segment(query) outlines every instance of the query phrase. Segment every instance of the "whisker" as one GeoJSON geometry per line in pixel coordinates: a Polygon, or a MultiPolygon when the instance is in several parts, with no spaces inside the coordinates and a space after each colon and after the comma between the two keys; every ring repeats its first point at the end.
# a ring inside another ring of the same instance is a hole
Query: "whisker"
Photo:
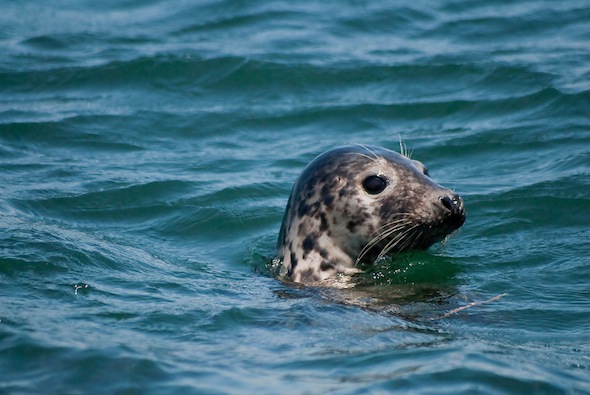
{"type": "Polygon", "coordinates": [[[365,158],[371,161],[372,162],[376,162],[377,160],[377,159],[370,156],[369,155],[357,152],[352,152],[350,153],[345,154],[347,155],[360,156],[365,158]]]}
{"type": "Polygon", "coordinates": [[[400,153],[402,156],[410,158],[407,155],[407,146],[402,140],[401,134],[398,134],[399,139],[400,153]]]}
{"type": "Polygon", "coordinates": [[[413,230],[412,234],[408,236],[408,237],[402,246],[400,246],[400,250],[404,250],[408,249],[413,248],[417,240],[419,239],[423,232],[418,228],[413,229],[413,230]]]}
{"type": "Polygon", "coordinates": [[[398,134],[399,140],[400,150],[400,154],[405,157],[409,159],[411,159],[411,158],[413,154],[413,149],[409,151],[407,146],[402,140],[401,134],[398,134]]]}
{"type": "Polygon", "coordinates": [[[363,248],[360,252],[356,261],[357,264],[371,249],[390,236],[395,233],[404,230],[404,224],[399,224],[383,233],[378,235],[369,241],[363,248]]]}
{"type": "Polygon", "coordinates": [[[363,148],[373,155],[377,161],[378,160],[382,158],[382,157],[373,150],[367,146],[363,145],[360,146],[363,148]]]}
{"type": "Polygon", "coordinates": [[[413,222],[408,219],[412,218],[412,215],[408,213],[399,213],[395,215],[401,218],[397,218],[395,219],[394,220],[383,225],[378,228],[372,233],[370,237],[372,237],[377,234],[380,234],[383,230],[388,231],[386,230],[396,225],[403,224],[403,223],[410,224],[413,222]]]}
{"type": "Polygon", "coordinates": [[[413,243],[416,232],[419,225],[416,224],[411,227],[405,230],[401,233],[397,235],[385,246],[379,254],[377,260],[381,259],[385,256],[392,250],[397,247],[399,250],[403,250],[413,243]],[[400,246],[399,243],[403,243],[400,246]]]}
{"type": "MultiPolygon", "coordinates": [[[[407,249],[412,247],[415,242],[420,234],[422,233],[417,223],[410,228],[403,234],[403,238],[400,245],[394,246],[400,251],[407,249]]],[[[389,251],[385,252],[388,253],[389,251]]]]}
{"type": "Polygon", "coordinates": [[[383,241],[391,237],[390,239],[380,253],[377,259],[379,259],[386,255],[388,252],[397,247],[399,243],[407,242],[409,235],[413,237],[412,231],[419,226],[408,219],[409,215],[404,215],[404,216],[380,227],[372,234],[370,240],[360,251],[356,260],[355,265],[359,263],[366,255],[373,248],[383,241]]]}
{"type": "Polygon", "coordinates": [[[380,227],[372,233],[367,244],[359,253],[359,258],[357,258],[357,263],[363,257],[366,252],[384,239],[390,236],[391,234],[400,230],[406,225],[411,223],[405,218],[399,218],[395,220],[380,227]]]}

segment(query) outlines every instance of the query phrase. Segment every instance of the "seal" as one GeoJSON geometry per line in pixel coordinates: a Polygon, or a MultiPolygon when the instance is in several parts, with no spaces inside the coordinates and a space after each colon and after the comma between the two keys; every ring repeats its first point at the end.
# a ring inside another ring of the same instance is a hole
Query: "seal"
{"type": "Polygon", "coordinates": [[[460,196],[432,181],[425,165],[406,156],[384,148],[354,145],[335,148],[320,155],[305,168],[294,184],[285,212],[277,244],[278,257],[291,281],[302,283],[313,283],[327,279],[339,273],[354,273],[360,271],[357,267],[360,263],[371,263],[383,257],[413,249],[425,249],[442,240],[463,225],[466,215],[463,201],[460,196]]]}

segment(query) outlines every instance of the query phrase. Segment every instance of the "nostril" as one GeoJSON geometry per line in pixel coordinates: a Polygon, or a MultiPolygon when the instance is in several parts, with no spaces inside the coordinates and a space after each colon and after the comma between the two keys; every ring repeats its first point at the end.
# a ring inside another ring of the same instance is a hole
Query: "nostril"
{"type": "Polygon", "coordinates": [[[439,198],[442,204],[447,210],[452,211],[453,211],[454,206],[456,205],[453,200],[449,197],[448,196],[444,196],[439,198]]]}
{"type": "Polygon", "coordinates": [[[447,210],[453,215],[463,215],[464,213],[463,202],[459,195],[453,194],[454,195],[441,196],[439,199],[441,203],[445,208],[447,210]]]}
{"type": "Polygon", "coordinates": [[[446,211],[443,215],[448,225],[454,227],[455,229],[461,226],[465,222],[466,216],[465,209],[463,203],[463,201],[459,195],[452,193],[446,196],[440,196],[439,201],[446,211]]]}

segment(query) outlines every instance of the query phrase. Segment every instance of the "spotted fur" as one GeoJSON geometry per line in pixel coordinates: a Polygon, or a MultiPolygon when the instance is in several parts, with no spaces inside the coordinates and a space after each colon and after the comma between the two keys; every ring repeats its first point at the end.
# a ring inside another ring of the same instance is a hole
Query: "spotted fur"
{"type": "Polygon", "coordinates": [[[451,191],[440,186],[430,179],[426,167],[421,163],[384,148],[359,146],[346,146],[333,149],[319,156],[306,167],[295,183],[287,205],[278,240],[278,256],[292,281],[304,283],[310,283],[326,279],[338,273],[348,273],[357,271],[356,266],[359,262],[371,262],[383,256],[410,249],[426,249],[460,227],[465,222],[465,212],[462,199],[451,191]],[[378,176],[387,182],[382,192],[373,194],[364,190],[363,181],[370,176],[378,176]]]}

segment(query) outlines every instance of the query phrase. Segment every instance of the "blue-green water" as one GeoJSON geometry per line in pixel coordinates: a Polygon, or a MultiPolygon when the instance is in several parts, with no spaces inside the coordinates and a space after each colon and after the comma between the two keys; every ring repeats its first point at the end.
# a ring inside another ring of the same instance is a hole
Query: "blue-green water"
{"type": "Polygon", "coordinates": [[[406,393],[427,394],[497,393],[590,394],[590,4],[586,1],[311,2],[251,1],[6,1],[0,6],[0,376],[0,393],[223,393],[308,394],[406,393]],[[267,269],[291,186],[305,164],[326,149],[352,142],[398,148],[400,136],[436,181],[459,192],[465,201],[469,218],[461,231],[444,245],[406,255],[368,271],[363,284],[348,290],[295,287],[276,280],[267,269]]]}

